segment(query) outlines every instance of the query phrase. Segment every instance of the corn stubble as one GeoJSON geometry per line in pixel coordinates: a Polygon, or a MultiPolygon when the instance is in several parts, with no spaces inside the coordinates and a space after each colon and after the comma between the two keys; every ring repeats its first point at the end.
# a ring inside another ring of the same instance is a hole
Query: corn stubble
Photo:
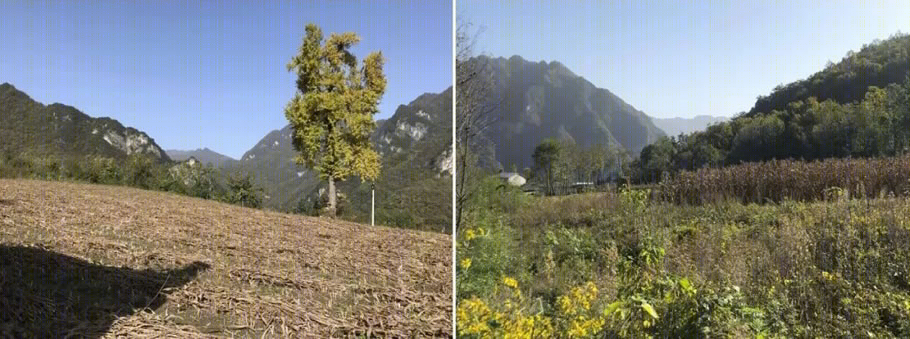
{"type": "Polygon", "coordinates": [[[904,156],[861,159],[863,158],[835,158],[811,162],[792,160],[774,160],[766,162],[749,163],[716,169],[703,169],[691,172],[683,172],[670,182],[661,185],[660,194],[664,198],[677,203],[704,204],[732,199],[747,203],[780,202],[784,200],[807,201],[829,200],[833,197],[852,198],[874,198],[884,196],[910,196],[910,154],[904,156]]]}
{"type": "MultiPolygon", "coordinates": [[[[305,217],[245,208],[172,194],[121,187],[26,180],[0,180],[0,245],[28,253],[34,249],[58,254],[72,263],[50,258],[45,267],[25,268],[43,272],[70,267],[70,274],[83,274],[91,266],[103,267],[97,275],[113,281],[107,288],[129,295],[150,291],[145,299],[107,306],[90,304],[70,305],[72,297],[40,297],[25,303],[31,306],[5,318],[42,319],[64,327],[72,337],[162,337],[185,338],[231,337],[415,337],[451,336],[451,240],[443,234],[368,226],[336,220],[305,217]],[[162,274],[193,265],[204,266],[179,285],[176,274],[162,274]],[[137,308],[133,313],[122,313],[124,305],[137,308]]],[[[0,277],[2,285],[22,284],[21,290],[28,291],[35,282],[15,281],[17,267],[0,268],[12,277],[0,277]]],[[[0,330],[15,334],[15,320],[8,320],[0,330]]],[[[0,300],[1,307],[15,305],[17,300],[0,300]]],[[[17,263],[17,258],[6,258],[7,262],[17,263]]],[[[35,261],[23,265],[43,265],[35,261]]]]}

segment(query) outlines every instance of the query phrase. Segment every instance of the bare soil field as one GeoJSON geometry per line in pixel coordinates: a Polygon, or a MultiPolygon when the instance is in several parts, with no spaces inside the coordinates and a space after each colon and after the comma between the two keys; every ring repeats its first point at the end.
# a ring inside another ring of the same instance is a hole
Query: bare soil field
{"type": "Polygon", "coordinates": [[[276,213],[166,193],[123,187],[56,182],[0,179],[0,337],[61,337],[84,338],[133,337],[210,338],[237,337],[449,337],[452,326],[451,243],[449,235],[362,225],[343,221],[276,213]]]}

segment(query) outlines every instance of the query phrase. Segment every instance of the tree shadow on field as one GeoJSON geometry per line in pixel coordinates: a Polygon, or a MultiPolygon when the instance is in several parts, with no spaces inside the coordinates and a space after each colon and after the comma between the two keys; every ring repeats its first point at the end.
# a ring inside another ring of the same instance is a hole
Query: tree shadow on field
{"type": "Polygon", "coordinates": [[[208,264],[196,262],[179,269],[161,271],[141,270],[92,264],[84,260],[39,248],[18,246],[0,245],[0,338],[98,338],[105,334],[117,318],[131,315],[147,308],[156,309],[163,305],[171,288],[182,286],[194,279],[198,273],[209,268],[208,264]]]}

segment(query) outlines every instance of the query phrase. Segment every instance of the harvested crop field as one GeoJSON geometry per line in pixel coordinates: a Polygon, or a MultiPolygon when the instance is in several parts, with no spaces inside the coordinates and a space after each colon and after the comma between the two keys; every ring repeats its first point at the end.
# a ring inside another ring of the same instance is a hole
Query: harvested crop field
{"type": "Polygon", "coordinates": [[[235,337],[449,337],[452,326],[451,241],[448,235],[379,227],[246,208],[172,194],[123,187],[56,182],[0,179],[0,337],[171,337],[176,338],[235,337]]]}

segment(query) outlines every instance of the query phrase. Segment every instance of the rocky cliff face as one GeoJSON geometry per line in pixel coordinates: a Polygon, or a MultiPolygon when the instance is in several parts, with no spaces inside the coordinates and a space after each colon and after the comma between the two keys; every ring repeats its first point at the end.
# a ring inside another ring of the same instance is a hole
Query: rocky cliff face
{"type": "Polygon", "coordinates": [[[93,154],[118,158],[122,158],[132,154],[143,154],[151,156],[163,162],[171,160],[148,134],[131,127],[125,127],[116,120],[109,118],[93,118],[73,107],[57,103],[46,106],[33,100],[27,95],[6,82],[0,86],[0,150],[12,152],[30,152],[38,154],[51,154],[61,156],[79,156],[93,154]]]}
{"type": "Polygon", "coordinates": [[[158,158],[162,158],[166,154],[158,145],[154,144],[149,136],[142,132],[129,128],[125,130],[118,130],[105,124],[101,127],[102,139],[112,146],[128,155],[136,153],[153,155],[158,158]]]}
{"type": "Polygon", "coordinates": [[[454,153],[451,145],[449,148],[434,159],[432,163],[432,168],[436,171],[440,173],[440,175],[445,174],[445,175],[454,176],[454,153]]]}
{"type": "MultiPolygon", "coordinates": [[[[393,154],[416,150],[425,151],[429,156],[428,160],[437,157],[451,147],[444,145],[446,140],[451,144],[452,108],[451,110],[452,90],[450,88],[438,94],[428,93],[420,96],[407,105],[402,105],[398,107],[394,115],[377,128],[372,139],[377,150],[382,155],[393,154]],[[440,143],[440,138],[445,139],[440,143]]],[[[426,161],[427,165],[433,161],[426,161]]]]}

